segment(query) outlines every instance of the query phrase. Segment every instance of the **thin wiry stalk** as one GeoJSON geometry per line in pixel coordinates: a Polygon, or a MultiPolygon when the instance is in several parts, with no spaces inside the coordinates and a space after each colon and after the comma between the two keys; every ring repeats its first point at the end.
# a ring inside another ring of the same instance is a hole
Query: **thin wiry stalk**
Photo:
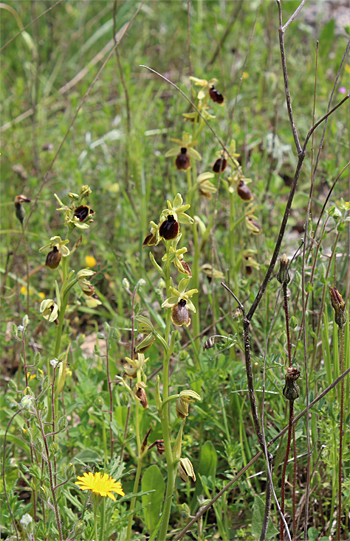
{"type": "Polygon", "coordinates": [[[239,13],[243,5],[243,0],[240,0],[236,3],[235,3],[228,23],[224,33],[214,52],[205,69],[209,68],[215,61],[227,38],[232,32],[233,27],[238,18],[239,13]]]}
{"type": "MultiPolygon", "coordinates": [[[[207,512],[210,508],[226,491],[230,489],[249,468],[260,458],[264,455],[264,451],[260,450],[242,470],[226,485],[223,488],[210,502],[201,508],[195,516],[177,536],[171,541],[177,541],[182,538],[185,534],[198,520],[203,514],[207,512]]],[[[350,372],[350,366],[346,371],[337,378],[322,392],[310,403],[309,408],[310,409],[320,401],[346,377],[350,372]]],[[[287,425],[271,440],[267,444],[267,448],[277,441],[281,436],[287,432],[289,425],[287,425]]],[[[296,424],[306,413],[308,409],[304,408],[293,420],[293,424],[296,424]]]]}
{"type": "MultiPolygon", "coordinates": [[[[286,471],[290,449],[291,440],[292,434],[293,421],[294,413],[294,400],[290,400],[289,419],[288,432],[286,453],[282,472],[281,487],[281,511],[284,516],[285,502],[285,483],[286,471]]],[[[281,516],[280,527],[280,537],[281,541],[285,540],[284,539],[284,525],[281,516]]]]}
{"type": "MultiPolygon", "coordinates": [[[[263,353],[264,362],[263,365],[263,390],[261,410],[261,423],[264,446],[264,450],[266,462],[269,484],[268,482],[267,490],[271,488],[274,496],[276,506],[280,515],[281,519],[284,523],[288,539],[290,539],[290,533],[287,524],[283,515],[274,489],[272,477],[272,460],[268,460],[269,454],[267,448],[265,433],[265,425],[264,418],[265,408],[266,376],[266,365],[267,351],[269,340],[273,327],[277,313],[277,306],[278,306],[281,289],[280,289],[277,294],[275,306],[270,326],[265,343],[265,349],[263,353]]],[[[268,499],[266,498],[263,523],[260,541],[266,537],[270,514],[271,498],[270,499],[270,504],[268,507],[268,499]]]]}
{"type": "Polygon", "coordinates": [[[130,186],[129,179],[130,175],[129,154],[129,149],[131,134],[131,118],[130,101],[129,94],[119,53],[119,51],[116,34],[116,24],[117,4],[117,0],[114,0],[113,9],[113,37],[115,46],[114,47],[115,52],[120,76],[124,92],[127,117],[127,128],[126,147],[125,170],[125,191],[129,199],[131,205],[136,215],[137,212],[135,204],[132,197],[130,190],[130,186]]]}
{"type": "Polygon", "coordinates": [[[24,27],[0,48],[0,52],[3,50],[14,40],[23,32],[35,22],[38,20],[47,13],[54,8],[64,0],[58,0],[58,1],[47,9],[28,24],[24,27]]]}
{"type": "Polygon", "coordinates": [[[16,412],[10,419],[7,425],[6,430],[4,435],[3,452],[2,476],[3,482],[3,488],[7,505],[11,518],[12,523],[14,527],[16,533],[17,541],[19,541],[19,535],[16,523],[10,504],[7,492],[6,483],[5,467],[6,459],[6,451],[7,435],[13,420],[18,415],[24,410],[22,408],[16,412]]]}
{"type": "MultiPolygon", "coordinates": [[[[338,541],[342,540],[341,539],[341,527],[342,499],[342,465],[343,445],[344,427],[343,429],[344,417],[344,378],[341,383],[340,413],[339,441],[339,456],[338,489],[338,517],[337,537],[338,541]]],[[[345,365],[345,325],[339,327],[339,336],[340,342],[339,346],[340,364],[341,375],[344,371],[345,365]]]]}

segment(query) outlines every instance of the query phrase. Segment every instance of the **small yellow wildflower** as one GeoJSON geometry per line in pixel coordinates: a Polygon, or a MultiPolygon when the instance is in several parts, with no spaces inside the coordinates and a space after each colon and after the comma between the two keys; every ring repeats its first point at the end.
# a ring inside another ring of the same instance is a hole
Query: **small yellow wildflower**
{"type": "MultiPolygon", "coordinates": [[[[23,295],[27,295],[27,288],[26,286],[22,286],[20,290],[21,294],[23,295]]],[[[29,287],[29,295],[32,295],[33,293],[33,292],[29,287]]]]}
{"type": "Polygon", "coordinates": [[[38,293],[38,294],[41,299],[44,300],[45,298],[45,293],[41,292],[38,293]]]}
{"type": "Polygon", "coordinates": [[[85,259],[87,267],[94,267],[96,264],[96,259],[92,256],[86,256],[85,259]]]}
{"type": "Polygon", "coordinates": [[[81,490],[89,490],[93,493],[99,495],[103,497],[108,497],[114,501],[116,501],[113,491],[122,496],[126,495],[122,489],[121,483],[112,478],[106,473],[102,474],[100,472],[94,473],[90,472],[88,473],[84,473],[83,477],[78,477],[78,481],[74,483],[79,486],[81,490]]]}
{"type": "Polygon", "coordinates": [[[349,64],[345,64],[344,69],[347,73],[350,73],[350,66],[349,64]]]}
{"type": "Polygon", "coordinates": [[[245,79],[249,78],[249,74],[247,72],[243,72],[242,77],[244,79],[245,79]]]}
{"type": "Polygon", "coordinates": [[[31,374],[29,379],[31,382],[31,380],[36,378],[37,377],[36,374],[33,374],[32,376],[31,374]]]}

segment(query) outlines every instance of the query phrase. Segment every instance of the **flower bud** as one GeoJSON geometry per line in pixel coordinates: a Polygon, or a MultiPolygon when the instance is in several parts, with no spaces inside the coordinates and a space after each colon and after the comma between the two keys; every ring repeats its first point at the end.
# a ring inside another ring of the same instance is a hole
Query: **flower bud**
{"type": "Polygon", "coordinates": [[[341,295],[338,291],[337,289],[330,287],[330,291],[331,299],[332,306],[335,312],[335,320],[336,324],[340,327],[342,327],[345,325],[347,318],[346,316],[345,303],[341,295]]]}
{"type": "Polygon", "coordinates": [[[180,397],[176,400],[176,409],[177,417],[182,418],[180,419],[185,419],[188,415],[189,404],[180,397]]]}
{"type": "Polygon", "coordinates": [[[189,326],[191,322],[191,319],[189,315],[189,311],[186,305],[186,301],[183,299],[179,299],[181,300],[177,304],[172,307],[171,312],[171,317],[173,324],[178,326],[182,326],[184,325],[189,326]]]}
{"type": "Polygon", "coordinates": [[[46,266],[52,270],[56,269],[59,265],[62,255],[61,257],[61,253],[55,245],[52,250],[48,253],[46,258],[45,265],[46,266]]]}
{"type": "Polygon", "coordinates": [[[88,185],[84,185],[80,188],[79,193],[81,198],[87,198],[92,192],[92,191],[88,185]]]}
{"type": "Polygon", "coordinates": [[[224,97],[212,84],[209,90],[209,95],[212,100],[216,103],[221,104],[223,103],[225,98],[224,97]]]}
{"type": "Polygon", "coordinates": [[[189,482],[189,477],[190,479],[191,477],[194,482],[196,481],[196,477],[194,471],[193,466],[191,462],[188,458],[181,458],[178,464],[178,472],[181,479],[181,480],[185,482],[189,482]]]}
{"type": "Polygon", "coordinates": [[[300,390],[298,386],[295,382],[300,376],[300,372],[297,368],[293,367],[288,367],[285,379],[285,385],[283,390],[283,394],[287,400],[292,401],[298,398],[300,394],[300,390]]]}
{"type": "Polygon", "coordinates": [[[166,240],[171,240],[175,239],[178,235],[179,231],[179,224],[175,219],[173,215],[169,214],[166,220],[161,223],[159,230],[159,235],[166,240]]]}
{"type": "Polygon", "coordinates": [[[187,152],[187,149],[183,147],[178,155],[175,160],[175,165],[178,170],[185,170],[189,169],[191,165],[190,160],[190,158],[187,152]]]}
{"type": "Polygon", "coordinates": [[[226,158],[222,157],[220,158],[218,158],[215,162],[212,169],[214,173],[219,173],[223,172],[226,168],[227,166],[227,162],[226,158]]]}
{"type": "Polygon", "coordinates": [[[244,201],[249,201],[253,198],[252,193],[249,187],[245,184],[243,180],[241,180],[238,185],[237,188],[237,193],[240,198],[244,201]]]}
{"type": "Polygon", "coordinates": [[[277,279],[281,285],[290,283],[290,276],[288,268],[288,264],[289,262],[287,257],[286,254],[283,254],[280,259],[280,266],[279,271],[277,275],[277,279]]]}
{"type": "Polygon", "coordinates": [[[15,197],[15,210],[17,219],[23,224],[23,223],[25,216],[25,211],[21,204],[22,203],[28,203],[32,200],[23,195],[19,195],[15,197]]]}
{"type": "Polygon", "coordinates": [[[149,405],[148,406],[147,396],[145,391],[143,387],[144,384],[140,383],[137,383],[136,386],[136,390],[135,395],[139,400],[141,404],[144,409],[148,409],[149,405]]]}
{"type": "Polygon", "coordinates": [[[258,235],[262,230],[262,229],[259,223],[257,222],[252,218],[248,216],[246,219],[246,223],[247,227],[253,234],[258,235]]]}

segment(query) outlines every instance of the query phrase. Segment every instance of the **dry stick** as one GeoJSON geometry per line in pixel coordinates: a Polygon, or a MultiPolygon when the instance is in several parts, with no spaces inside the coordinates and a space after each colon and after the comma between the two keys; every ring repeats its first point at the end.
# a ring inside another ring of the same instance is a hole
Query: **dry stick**
{"type": "MultiPolygon", "coordinates": [[[[290,408],[288,429],[288,433],[286,453],[282,472],[281,485],[281,509],[282,515],[284,515],[285,501],[285,481],[286,471],[290,449],[291,440],[292,434],[293,421],[294,411],[294,400],[290,400],[290,408]]],[[[280,537],[281,541],[285,540],[284,539],[284,524],[281,515],[280,530],[280,537]]],[[[295,536],[295,532],[293,532],[293,537],[295,536]]]]}
{"type": "Polygon", "coordinates": [[[24,31],[43,16],[63,1],[64,0],[58,0],[58,1],[38,16],[32,20],[29,24],[24,27],[0,48],[0,52],[4,49],[14,40],[24,31]]]}
{"type": "MultiPolygon", "coordinates": [[[[321,231],[320,238],[318,242],[315,239],[318,228],[319,225],[332,192],[333,192],[335,186],[343,173],[349,166],[350,162],[348,162],[343,168],[339,174],[334,181],[328,193],[324,203],[316,225],[315,231],[313,235],[314,242],[316,242],[316,250],[312,267],[311,272],[310,283],[312,286],[315,273],[318,253],[321,245],[321,240],[323,236],[325,228],[328,221],[328,217],[325,221],[321,231]]],[[[304,329],[301,324],[296,342],[297,344],[300,340],[302,331],[304,329]]],[[[309,297],[309,292],[306,295],[305,305],[307,305],[309,297]]],[[[293,356],[293,362],[294,362],[297,350],[295,348],[293,356]]],[[[308,259],[310,254],[312,245],[310,245],[309,251],[306,259],[308,259]]]]}
{"type": "Polygon", "coordinates": [[[127,116],[127,143],[126,148],[125,171],[126,177],[125,190],[135,214],[137,214],[136,207],[130,192],[129,175],[130,177],[129,156],[130,135],[131,131],[131,119],[130,102],[129,95],[125,79],[123,68],[121,62],[116,36],[116,22],[117,0],[114,0],[113,9],[113,35],[115,46],[115,50],[118,66],[120,76],[125,96],[125,100],[127,116]]]}
{"type": "MultiPolygon", "coordinates": [[[[296,11],[288,22],[286,27],[283,28],[281,3],[280,0],[276,0],[278,6],[279,18],[279,36],[281,57],[283,74],[287,106],[290,122],[295,143],[298,155],[301,155],[302,150],[294,121],[290,92],[286,60],[284,41],[284,34],[285,30],[289,25],[297,14],[296,11]]],[[[297,11],[299,12],[303,6],[306,0],[302,0],[304,1],[299,6],[297,11]]]]}
{"type": "MultiPolygon", "coordinates": [[[[128,29],[129,29],[135,18],[139,12],[145,1],[146,0],[142,0],[134,14],[129,22],[126,26],[126,30],[116,44],[112,49],[103,63],[97,74],[85,94],[81,102],[78,107],[74,116],[62,140],[54,157],[51,162],[36,196],[35,200],[24,226],[24,230],[26,229],[30,219],[37,205],[40,196],[46,184],[49,180],[49,176],[63,145],[64,144],[73,125],[82,107],[89,95],[92,89],[100,77],[101,74],[107,63],[113,54],[114,50],[118,45],[128,29]]],[[[4,278],[4,285],[6,282],[7,276],[10,270],[20,243],[20,240],[13,252],[13,256],[11,261],[8,266],[7,273],[4,278]]]]}
{"type": "Polygon", "coordinates": [[[205,70],[212,65],[215,61],[226,40],[230,33],[238,17],[238,15],[243,5],[243,0],[239,0],[239,1],[234,7],[231,14],[230,19],[223,35],[219,43],[218,43],[214,53],[212,57],[206,66],[205,70]]]}
{"type": "MultiPolygon", "coordinates": [[[[311,178],[310,195],[308,203],[305,224],[303,252],[302,265],[302,321],[301,326],[304,330],[303,335],[304,370],[306,393],[306,400],[307,410],[309,407],[309,388],[308,365],[307,353],[306,332],[306,313],[309,294],[307,294],[307,300],[305,300],[305,276],[306,254],[306,243],[308,232],[309,219],[311,207],[313,190],[315,179],[317,165],[320,154],[320,149],[317,157],[315,171],[313,166],[314,150],[314,141],[315,131],[312,136],[311,163],[311,178]]],[[[307,467],[307,479],[305,495],[305,510],[304,533],[304,539],[306,540],[308,519],[309,507],[310,483],[311,483],[310,472],[311,464],[310,445],[309,416],[307,413],[306,420],[307,452],[308,452],[307,467]]],[[[317,79],[318,57],[318,42],[317,40],[316,53],[315,78],[314,83],[314,93],[313,114],[312,119],[314,125],[315,122],[315,113],[316,99],[317,79]]],[[[295,500],[293,495],[293,533],[296,535],[294,524],[295,518],[295,500]]],[[[327,119],[326,121],[320,147],[323,145],[323,140],[327,124],[327,119]]],[[[293,441],[295,447],[295,429],[293,426],[293,441]]],[[[313,270],[315,272],[317,258],[315,259],[313,270]]],[[[295,492],[295,481],[293,484],[293,492],[295,492]]],[[[315,250],[318,254],[319,247],[315,250]]],[[[309,249],[308,257],[311,254],[309,249]]],[[[328,108],[329,111],[330,102],[328,108]]]]}
{"type": "MultiPolygon", "coordinates": [[[[266,338],[265,345],[265,349],[263,353],[263,357],[264,361],[263,366],[263,387],[261,411],[261,422],[262,432],[264,443],[264,449],[265,457],[268,456],[267,443],[266,445],[265,427],[264,416],[265,400],[266,384],[265,386],[266,378],[266,364],[267,352],[268,344],[270,337],[274,324],[275,319],[277,314],[277,310],[281,288],[280,288],[277,295],[276,300],[275,306],[269,330],[266,338]]],[[[272,475],[272,464],[270,461],[266,461],[268,475],[269,481],[274,497],[276,506],[278,511],[280,515],[281,520],[285,525],[287,534],[289,539],[291,539],[289,530],[283,513],[280,506],[274,489],[272,475]]],[[[270,506],[265,505],[265,509],[263,526],[262,531],[267,532],[270,514],[270,506]]],[[[293,460],[296,460],[295,456],[293,460]]]]}
{"type": "Polygon", "coordinates": [[[273,273],[276,262],[279,254],[289,215],[301,169],[305,156],[305,151],[309,140],[313,133],[321,123],[325,120],[346,101],[350,98],[350,94],[349,94],[343,99],[317,122],[309,131],[308,133],[299,158],[289,196],[279,232],[275,247],[274,252],[264,279],[263,283],[260,287],[257,295],[247,315],[247,319],[251,320],[259,304],[273,273]]]}
{"type": "MultiPolygon", "coordinates": [[[[264,454],[261,449],[242,470],[211,500],[208,504],[204,506],[177,536],[175,537],[173,541],[177,541],[182,538],[185,533],[190,529],[192,525],[196,523],[201,516],[208,511],[208,510],[228,489],[232,487],[243,474],[264,454]]],[[[340,382],[350,373],[350,366],[346,371],[337,378],[317,397],[310,403],[309,408],[311,408],[324,397],[340,382]]],[[[267,447],[269,447],[279,439],[289,428],[287,424],[271,441],[267,443],[267,447]]],[[[304,408],[293,420],[293,425],[297,423],[306,413],[308,409],[304,408]]],[[[235,299],[238,304],[242,304],[236,299],[235,299]]]]}

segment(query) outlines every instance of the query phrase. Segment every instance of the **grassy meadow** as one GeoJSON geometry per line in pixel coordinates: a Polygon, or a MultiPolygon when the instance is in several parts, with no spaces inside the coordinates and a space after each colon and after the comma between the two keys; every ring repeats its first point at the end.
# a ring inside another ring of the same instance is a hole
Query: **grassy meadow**
{"type": "Polygon", "coordinates": [[[350,540],[350,341],[349,318],[350,276],[350,58],[350,28],[308,3],[293,17],[301,2],[292,0],[59,0],[8,0],[0,5],[1,51],[1,319],[1,424],[0,539],[37,541],[246,540],[350,540]]]}

